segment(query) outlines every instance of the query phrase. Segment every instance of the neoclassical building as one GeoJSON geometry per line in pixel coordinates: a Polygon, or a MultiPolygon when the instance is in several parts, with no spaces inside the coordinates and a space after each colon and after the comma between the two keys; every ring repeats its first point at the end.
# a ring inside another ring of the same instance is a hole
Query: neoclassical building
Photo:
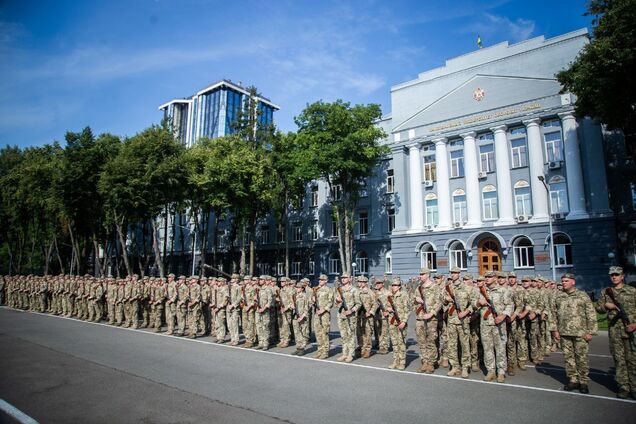
{"type": "MultiPolygon", "coordinates": [[[[391,111],[378,124],[386,131],[391,154],[382,160],[360,200],[356,216],[354,251],[357,273],[379,276],[386,274],[410,278],[423,266],[442,274],[454,266],[476,275],[488,270],[514,271],[519,275],[558,275],[571,271],[579,276],[577,283],[589,291],[607,283],[606,270],[616,254],[615,220],[609,205],[603,146],[605,136],[601,127],[589,119],[578,119],[573,115],[575,97],[562,92],[554,74],[567,67],[589,40],[588,31],[584,29],[548,39],[539,37],[511,45],[505,42],[450,59],[441,67],[422,72],[416,79],[391,87],[391,111]]],[[[305,201],[292,212],[288,228],[281,228],[272,217],[264,218],[257,229],[257,272],[282,275],[285,239],[290,245],[290,273],[294,276],[328,274],[335,276],[341,269],[337,252],[336,228],[330,215],[330,200],[339,195],[337,189],[330,193],[324,181],[315,181],[307,187],[305,201]]],[[[187,145],[196,139],[208,118],[191,108],[197,103],[194,97],[187,114],[190,124],[182,129],[187,145]]],[[[173,117],[174,101],[160,107],[173,117]]],[[[265,100],[264,105],[274,110],[278,107],[265,100]]]]}

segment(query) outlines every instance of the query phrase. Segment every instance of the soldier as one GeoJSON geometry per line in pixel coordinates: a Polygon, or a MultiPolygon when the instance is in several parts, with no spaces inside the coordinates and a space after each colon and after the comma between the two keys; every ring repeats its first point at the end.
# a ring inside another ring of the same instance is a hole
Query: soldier
{"type": "Polygon", "coordinates": [[[244,346],[247,348],[253,347],[256,343],[256,291],[257,281],[256,277],[245,276],[244,279],[245,285],[243,291],[244,306],[243,307],[243,330],[246,342],[244,346]]]}
{"type": "Polygon", "coordinates": [[[616,381],[619,387],[617,396],[622,399],[627,399],[630,395],[636,400],[636,343],[634,339],[634,333],[636,329],[636,288],[625,285],[623,268],[619,266],[611,266],[609,272],[612,286],[604,289],[597,303],[596,310],[601,313],[608,312],[610,350],[614,359],[616,371],[616,381]]]}
{"type": "Polygon", "coordinates": [[[545,316],[544,309],[543,296],[538,287],[540,283],[537,276],[532,278],[531,283],[527,289],[527,305],[529,312],[527,316],[529,324],[529,336],[530,356],[534,364],[539,364],[543,361],[545,352],[544,345],[544,338],[541,333],[541,328],[542,322],[545,316]]]}
{"type": "Polygon", "coordinates": [[[334,304],[334,293],[332,289],[327,286],[328,277],[322,273],[319,277],[319,283],[317,288],[314,292],[315,298],[314,302],[315,306],[314,329],[316,336],[317,348],[317,352],[315,356],[318,359],[327,359],[329,356],[329,351],[330,343],[329,334],[331,319],[331,310],[334,304]]]}
{"type": "Polygon", "coordinates": [[[480,332],[484,354],[484,363],[488,374],[484,377],[484,381],[496,381],[500,383],[505,382],[505,374],[507,369],[506,342],[507,335],[506,326],[506,321],[512,314],[514,307],[509,291],[502,285],[495,282],[496,276],[495,271],[488,271],[486,275],[485,287],[480,287],[480,295],[476,306],[481,307],[480,312],[481,323],[480,332]]]}
{"type": "Polygon", "coordinates": [[[228,291],[229,298],[226,312],[227,318],[227,324],[230,335],[230,345],[237,346],[240,340],[239,329],[240,307],[243,301],[242,298],[241,288],[239,284],[239,274],[232,274],[228,291]]]}
{"type": "Polygon", "coordinates": [[[410,303],[408,298],[408,294],[401,291],[401,281],[399,277],[395,277],[392,282],[391,287],[391,294],[387,297],[388,303],[387,311],[389,314],[389,331],[393,350],[394,358],[393,363],[388,367],[391,369],[404,370],[406,363],[406,347],[407,325],[410,307],[410,303]]]}
{"type": "Polygon", "coordinates": [[[126,279],[119,279],[117,287],[115,305],[116,303],[115,310],[115,325],[122,326],[124,322],[124,311],[125,307],[124,305],[125,297],[125,293],[126,279]]]}
{"type": "Polygon", "coordinates": [[[513,344],[507,346],[508,354],[508,360],[509,374],[514,375],[510,372],[511,364],[511,360],[518,367],[520,371],[525,371],[526,362],[528,361],[528,345],[526,325],[526,317],[529,312],[527,305],[527,291],[524,286],[525,282],[530,282],[530,277],[524,276],[521,280],[516,282],[516,287],[513,291],[513,299],[515,306],[515,310],[511,318],[511,328],[514,340],[513,344]]]}
{"type": "Polygon", "coordinates": [[[6,299],[5,294],[6,285],[5,278],[4,276],[0,275],[0,305],[4,304],[6,299]]]}
{"type": "Polygon", "coordinates": [[[300,356],[304,356],[306,346],[309,340],[309,331],[308,316],[310,312],[311,303],[309,294],[305,292],[305,285],[302,281],[295,284],[295,288],[296,292],[292,298],[293,306],[292,312],[293,318],[293,328],[296,345],[296,350],[291,354],[300,356]]]}
{"type": "Polygon", "coordinates": [[[443,304],[443,297],[440,287],[433,282],[430,278],[430,270],[426,267],[420,269],[419,278],[419,283],[412,295],[411,299],[416,319],[416,326],[415,330],[416,336],[420,350],[421,366],[418,372],[433,373],[435,364],[438,358],[437,344],[438,336],[438,320],[443,304]]]}
{"type": "Polygon", "coordinates": [[[274,300],[271,289],[270,291],[266,285],[266,276],[262,275],[258,280],[258,287],[255,288],[256,306],[256,328],[258,340],[258,346],[254,347],[257,349],[268,350],[270,341],[270,310],[274,305],[274,300]]]}
{"type": "Polygon", "coordinates": [[[164,302],[168,296],[167,283],[165,278],[156,279],[150,293],[150,303],[152,312],[150,325],[153,327],[153,332],[157,333],[161,331],[162,322],[162,318],[164,310],[164,302]]]}
{"type": "Polygon", "coordinates": [[[357,337],[358,345],[360,348],[362,358],[369,358],[371,352],[374,323],[374,317],[377,312],[378,306],[376,301],[375,294],[368,286],[368,280],[366,276],[358,276],[358,282],[361,304],[360,313],[358,319],[357,337]]]}
{"type": "Polygon", "coordinates": [[[199,275],[194,275],[190,277],[189,284],[189,300],[187,304],[188,308],[189,320],[188,324],[189,332],[188,337],[192,339],[196,338],[198,330],[199,320],[201,313],[201,287],[199,283],[199,275]]]}
{"type": "Polygon", "coordinates": [[[461,376],[463,378],[468,378],[470,365],[470,323],[468,317],[473,313],[476,300],[476,295],[473,289],[463,284],[460,279],[460,270],[457,266],[450,269],[450,284],[445,287],[446,291],[444,301],[448,308],[447,333],[447,353],[451,368],[447,375],[452,376],[461,376]],[[459,353],[461,347],[461,359],[459,353]]]}
{"type": "Polygon", "coordinates": [[[216,307],[215,311],[216,319],[216,334],[215,334],[217,343],[225,343],[226,331],[226,309],[229,302],[229,292],[225,278],[217,278],[218,287],[216,293],[216,307]]]}
{"type": "Polygon", "coordinates": [[[102,301],[104,294],[104,287],[99,279],[93,279],[91,286],[89,300],[89,319],[95,322],[99,322],[103,316],[103,312],[102,301]]]}
{"type": "Polygon", "coordinates": [[[210,304],[211,294],[214,288],[213,285],[213,278],[211,277],[207,278],[202,276],[200,280],[201,292],[201,312],[198,325],[201,330],[200,334],[204,335],[211,334],[210,323],[210,304]]]}
{"type": "Polygon", "coordinates": [[[388,313],[386,313],[386,309],[388,302],[387,297],[391,292],[385,288],[384,281],[376,278],[375,282],[374,293],[377,306],[376,313],[374,317],[374,332],[378,349],[378,354],[384,355],[388,353],[390,338],[389,339],[388,317],[388,313]]]}
{"type": "Polygon", "coordinates": [[[270,336],[269,345],[275,345],[279,340],[279,328],[278,324],[280,308],[280,290],[276,283],[276,279],[268,275],[266,278],[266,288],[271,292],[273,300],[273,305],[269,311],[270,315],[269,328],[269,338],[270,336]]]}
{"type": "MultiPolygon", "coordinates": [[[[449,368],[448,353],[448,332],[447,330],[448,314],[446,306],[442,311],[442,319],[439,320],[438,325],[438,348],[440,361],[439,362],[439,366],[445,368],[449,368]]],[[[434,283],[439,286],[442,293],[445,297],[445,291],[446,283],[444,274],[436,274],[434,277],[434,283]]]]}
{"type": "Polygon", "coordinates": [[[281,289],[279,293],[280,299],[280,313],[278,314],[280,321],[279,329],[280,333],[280,341],[276,347],[285,348],[289,346],[291,337],[291,332],[293,325],[293,308],[294,310],[293,300],[296,292],[296,288],[292,286],[288,279],[285,277],[281,277],[281,289]]]}
{"type": "Polygon", "coordinates": [[[147,276],[145,276],[140,284],[140,296],[141,298],[139,302],[142,316],[142,328],[148,328],[150,325],[150,299],[151,283],[151,279],[147,276]]]}
{"type": "Polygon", "coordinates": [[[189,296],[190,296],[189,286],[186,282],[186,277],[182,275],[179,278],[177,289],[177,301],[176,305],[177,321],[178,329],[177,336],[184,336],[185,332],[187,313],[190,300],[189,296]]]}
{"type": "Polygon", "coordinates": [[[588,355],[589,343],[598,330],[596,312],[589,296],[584,292],[577,290],[575,286],[575,276],[571,273],[566,273],[561,278],[564,294],[558,297],[556,304],[556,320],[552,321],[550,327],[556,340],[561,340],[565,361],[566,374],[570,381],[564,386],[564,390],[571,391],[576,389],[585,394],[589,393],[588,383],[589,379],[589,360],[588,355]]]}
{"type": "Polygon", "coordinates": [[[339,325],[342,343],[342,355],[336,360],[347,362],[352,362],[355,351],[357,320],[357,315],[361,305],[359,293],[358,289],[351,286],[351,276],[347,273],[342,274],[342,287],[337,287],[336,301],[339,305],[338,323],[339,325]]]}
{"type": "MultiPolygon", "coordinates": [[[[471,368],[471,372],[477,372],[480,370],[479,365],[479,351],[480,329],[480,315],[478,310],[474,310],[469,319],[470,331],[470,346],[471,368]]],[[[484,286],[484,278],[480,276],[474,281],[472,275],[467,273],[463,278],[464,284],[473,289],[477,298],[479,295],[479,287],[484,286]]]]}
{"type": "Polygon", "coordinates": [[[180,280],[178,284],[175,280],[175,275],[171,273],[168,276],[168,281],[166,289],[166,312],[165,310],[167,328],[167,332],[166,334],[170,335],[174,334],[175,322],[177,319],[178,310],[177,306],[178,298],[178,287],[181,283],[180,280]]]}

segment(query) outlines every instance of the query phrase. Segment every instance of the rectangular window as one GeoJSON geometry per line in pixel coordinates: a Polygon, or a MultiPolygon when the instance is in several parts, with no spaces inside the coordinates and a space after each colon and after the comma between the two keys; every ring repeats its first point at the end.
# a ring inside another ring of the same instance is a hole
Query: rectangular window
{"type": "Polygon", "coordinates": [[[342,186],[339,184],[333,184],[331,188],[331,193],[330,193],[332,202],[333,201],[337,201],[341,200],[342,194],[342,186]]]}
{"type": "Polygon", "coordinates": [[[283,276],[284,274],[284,263],[282,262],[278,262],[277,265],[277,275],[279,276],[283,276]]]}
{"type": "Polygon", "coordinates": [[[262,226],[260,232],[261,244],[268,244],[269,242],[269,226],[262,226]]]}
{"type": "Polygon", "coordinates": [[[569,211],[566,189],[565,188],[565,183],[560,183],[556,184],[550,184],[550,192],[551,210],[553,214],[558,213],[565,213],[569,211]]]}
{"type": "Polygon", "coordinates": [[[464,169],[463,152],[464,151],[460,150],[450,152],[451,162],[451,178],[462,177],[464,176],[464,169]]]}
{"type": "Polygon", "coordinates": [[[388,231],[390,232],[394,230],[395,226],[395,212],[394,208],[390,208],[387,210],[388,220],[388,231]]]}
{"type": "Polygon", "coordinates": [[[331,232],[331,236],[334,237],[338,237],[339,233],[339,225],[338,221],[334,218],[332,218],[331,232]]]}
{"type": "Polygon", "coordinates": [[[546,161],[549,162],[563,161],[562,142],[561,133],[562,132],[558,131],[554,132],[545,133],[544,136],[546,155],[546,161]]]}
{"type": "Polygon", "coordinates": [[[291,270],[292,270],[291,274],[295,276],[299,276],[301,273],[301,262],[292,262],[291,266],[291,270]]]}
{"type": "Polygon", "coordinates": [[[387,254],[385,257],[385,273],[390,274],[392,273],[392,256],[391,254],[387,254]]]}
{"type": "Polygon", "coordinates": [[[364,235],[368,234],[369,229],[368,216],[368,212],[366,211],[360,211],[359,214],[359,233],[360,235],[364,235]]]}
{"type": "Polygon", "coordinates": [[[463,224],[467,221],[467,206],[466,195],[454,195],[453,198],[453,222],[463,224]]]}
{"type": "Polygon", "coordinates": [[[572,265],[572,259],[571,244],[554,244],[554,251],[555,267],[566,267],[572,265]]]}
{"type": "Polygon", "coordinates": [[[532,215],[532,208],[530,191],[529,187],[515,189],[515,202],[516,216],[524,215],[527,216],[532,215]]]}
{"type": "Polygon", "coordinates": [[[438,205],[438,199],[430,199],[425,201],[426,219],[426,225],[433,226],[437,226],[439,222],[438,205]]]}
{"type": "Polygon", "coordinates": [[[388,171],[387,169],[387,193],[394,193],[394,171],[393,169],[389,169],[388,171]]]}
{"type": "Polygon", "coordinates": [[[312,260],[310,260],[308,264],[308,274],[311,275],[315,275],[315,262],[312,260]]]}
{"type": "Polygon", "coordinates": [[[312,226],[311,229],[311,236],[312,240],[318,240],[318,222],[316,221],[314,221],[312,226]]]}
{"type": "Polygon", "coordinates": [[[534,267],[534,259],[533,246],[514,246],[514,268],[530,268],[534,267]]]}
{"type": "Polygon", "coordinates": [[[424,180],[436,181],[436,163],[434,155],[424,156],[424,180]]]}
{"type": "Polygon", "coordinates": [[[421,260],[421,267],[427,267],[429,270],[434,271],[437,269],[436,252],[434,251],[422,251],[421,260]]]}
{"type": "Polygon", "coordinates": [[[369,197],[368,196],[368,190],[367,185],[367,181],[366,178],[361,186],[359,194],[361,198],[369,197]]]}
{"type": "Polygon", "coordinates": [[[293,228],[293,239],[296,243],[303,240],[302,233],[302,224],[300,223],[294,223],[293,228]]]}
{"type": "Polygon", "coordinates": [[[515,168],[523,167],[527,166],[527,156],[526,149],[527,151],[525,134],[525,130],[524,128],[523,137],[517,137],[510,139],[511,147],[512,167],[515,168]]]}
{"type": "Polygon", "coordinates": [[[479,146],[480,152],[480,172],[484,172],[489,173],[495,171],[494,144],[487,144],[479,146]]]}
{"type": "Polygon", "coordinates": [[[483,220],[493,220],[498,219],[497,193],[495,190],[490,192],[483,192],[483,220]]]}
{"type": "Polygon", "coordinates": [[[466,250],[449,250],[450,262],[450,268],[455,267],[455,266],[463,270],[467,269],[466,262],[467,264],[466,250]]]}
{"type": "Polygon", "coordinates": [[[281,225],[278,225],[277,230],[277,241],[280,243],[284,243],[285,241],[285,233],[286,235],[285,227],[281,225]]]}
{"type": "Polygon", "coordinates": [[[337,256],[333,255],[329,260],[329,273],[332,274],[339,274],[340,272],[340,260],[337,256]]]}
{"type": "Polygon", "coordinates": [[[319,197],[318,187],[317,185],[313,185],[311,188],[311,207],[318,207],[319,197]]]}

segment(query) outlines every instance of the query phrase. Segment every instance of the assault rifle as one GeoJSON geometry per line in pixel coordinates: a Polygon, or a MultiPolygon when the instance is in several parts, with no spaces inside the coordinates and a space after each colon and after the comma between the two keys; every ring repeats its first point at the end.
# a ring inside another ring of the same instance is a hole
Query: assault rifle
{"type": "MultiPolygon", "coordinates": [[[[451,298],[453,303],[449,310],[449,315],[453,315],[454,311],[456,310],[458,314],[458,318],[461,311],[461,309],[459,303],[455,296],[454,291],[451,286],[450,284],[445,287],[445,288],[448,294],[451,298]]],[[[462,323],[464,322],[464,317],[460,318],[459,318],[462,323]]]]}
{"type": "Polygon", "coordinates": [[[425,313],[427,313],[427,308],[425,296],[423,292],[422,291],[422,287],[420,284],[417,288],[419,294],[423,302],[417,309],[416,312],[416,314],[418,314],[422,312],[425,313]]]}
{"type": "Polygon", "coordinates": [[[387,299],[393,311],[391,316],[390,323],[398,326],[401,325],[401,321],[398,316],[397,313],[396,308],[393,301],[393,296],[388,294],[387,299]]]}
{"type": "Polygon", "coordinates": [[[499,314],[498,313],[495,306],[490,298],[487,293],[486,288],[483,286],[478,289],[488,304],[488,309],[484,314],[484,318],[488,318],[491,314],[491,312],[495,319],[496,318],[497,318],[499,314]]]}
{"type": "Polygon", "coordinates": [[[343,294],[342,289],[339,285],[336,289],[339,295],[341,300],[341,304],[339,308],[339,313],[341,313],[344,309],[345,311],[349,309],[346,304],[346,302],[343,294]]]}
{"type": "MultiPolygon", "coordinates": [[[[245,290],[245,286],[241,286],[242,298],[240,303],[240,307],[243,308],[245,307],[247,299],[245,290]]],[[[249,311],[249,308],[248,309],[249,311]]]]}
{"type": "Polygon", "coordinates": [[[609,324],[610,327],[614,326],[619,319],[621,320],[624,326],[630,342],[630,348],[633,352],[634,344],[634,332],[627,333],[627,326],[631,324],[628,316],[624,308],[620,302],[616,298],[613,288],[609,287],[606,291],[613,303],[618,309],[617,314],[612,320],[609,324]]]}
{"type": "Polygon", "coordinates": [[[255,296],[254,309],[257,310],[260,306],[260,291],[259,287],[255,287],[255,296]]]}

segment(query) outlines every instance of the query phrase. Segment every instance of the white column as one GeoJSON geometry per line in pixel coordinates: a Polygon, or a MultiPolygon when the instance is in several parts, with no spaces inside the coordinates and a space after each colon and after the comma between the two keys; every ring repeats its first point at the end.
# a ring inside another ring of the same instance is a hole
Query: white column
{"type": "Polygon", "coordinates": [[[415,143],[408,146],[409,150],[409,183],[410,205],[410,231],[417,232],[424,230],[424,212],[422,190],[422,162],[419,143],[415,143]]]}
{"type": "Polygon", "coordinates": [[[482,226],[481,213],[481,203],[478,176],[477,147],[476,148],[475,131],[460,135],[462,136],[464,144],[464,157],[465,177],[466,191],[467,213],[467,222],[464,227],[467,228],[476,228],[482,226]]]}
{"type": "Polygon", "coordinates": [[[544,164],[543,147],[540,128],[539,124],[541,120],[538,118],[523,121],[527,132],[528,156],[533,213],[529,223],[547,222],[549,218],[548,195],[543,184],[539,181],[538,177],[544,175],[544,164]]]}
{"type": "Polygon", "coordinates": [[[515,225],[513,206],[512,191],[509,156],[509,145],[506,133],[507,126],[502,125],[491,128],[494,134],[496,169],[497,190],[498,198],[499,220],[495,222],[495,226],[515,225]]]}
{"type": "Polygon", "coordinates": [[[443,231],[451,229],[452,225],[450,190],[449,160],[447,148],[447,138],[441,138],[434,140],[436,148],[435,153],[437,180],[436,184],[437,188],[439,222],[436,231],[443,231]]]}
{"type": "Polygon", "coordinates": [[[586,210],[584,186],[579,144],[577,132],[577,123],[572,111],[559,114],[562,121],[565,154],[566,176],[566,180],[568,192],[569,208],[569,213],[566,219],[580,219],[589,217],[586,210]]]}

